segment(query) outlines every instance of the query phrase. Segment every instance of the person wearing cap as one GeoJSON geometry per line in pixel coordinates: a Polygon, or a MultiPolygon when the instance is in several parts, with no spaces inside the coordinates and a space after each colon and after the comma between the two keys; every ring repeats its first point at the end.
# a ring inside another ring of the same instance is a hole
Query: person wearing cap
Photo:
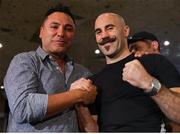
{"type": "Polygon", "coordinates": [[[142,54],[144,53],[148,54],[146,53],[160,54],[160,45],[158,40],[156,36],[153,34],[149,32],[143,31],[140,32],[136,33],[132,36],[131,35],[128,39],[129,50],[134,53],[135,53],[137,57],[138,56],[142,53],[142,54]]]}
{"type": "Polygon", "coordinates": [[[96,94],[96,88],[91,81],[81,77],[87,77],[91,74],[88,69],[76,63],[70,58],[68,57],[67,53],[71,46],[72,42],[75,32],[75,23],[74,18],[68,7],[59,5],[50,9],[49,9],[45,16],[43,23],[41,27],[39,36],[41,40],[42,44],[36,51],[25,52],[17,55],[13,58],[11,62],[4,80],[4,84],[10,110],[8,124],[7,128],[7,132],[78,132],[79,128],[77,119],[76,110],[74,106],[78,104],[85,105],[91,103],[95,100],[96,94]]]}
{"type": "MultiPolygon", "coordinates": [[[[179,104],[180,104],[180,100],[176,99],[174,100],[173,96],[174,96],[170,89],[175,90],[180,90],[180,76],[175,68],[167,59],[160,55],[146,55],[137,58],[129,51],[128,46],[127,40],[129,33],[129,28],[126,24],[124,20],[120,15],[113,13],[101,13],[97,18],[95,22],[95,33],[96,41],[100,50],[104,55],[106,60],[106,64],[104,68],[98,73],[94,75],[90,78],[97,87],[98,95],[97,93],[96,101],[91,105],[89,107],[92,115],[97,117],[97,121],[99,126],[99,131],[102,132],[160,132],[163,114],[162,111],[170,118],[173,118],[180,122],[180,117],[179,113],[180,109],[179,104]],[[179,109],[175,111],[174,109],[179,109]],[[170,104],[175,103],[172,105],[170,104]]],[[[80,111],[82,116],[87,119],[91,116],[88,114],[83,114],[83,111],[80,111]]],[[[88,121],[84,121],[85,123],[88,121]]]]}
{"type": "MultiPolygon", "coordinates": [[[[135,56],[139,57],[143,55],[144,54],[160,54],[160,44],[157,37],[152,33],[145,31],[140,31],[142,32],[138,32],[129,37],[128,40],[129,50],[135,54],[135,56]]],[[[180,125],[176,124],[178,123],[173,122],[169,122],[170,124],[170,128],[167,129],[171,129],[169,131],[175,132],[179,132],[180,130],[180,125]]],[[[178,96],[174,95],[174,99],[175,98],[178,96]]],[[[180,94],[179,95],[180,97],[180,94]]]]}

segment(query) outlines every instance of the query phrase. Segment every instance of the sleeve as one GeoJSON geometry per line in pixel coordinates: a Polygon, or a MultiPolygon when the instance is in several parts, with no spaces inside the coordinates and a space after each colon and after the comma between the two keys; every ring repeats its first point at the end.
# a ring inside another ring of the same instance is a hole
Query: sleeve
{"type": "Polygon", "coordinates": [[[92,116],[93,115],[98,115],[97,102],[97,97],[95,101],[95,102],[91,104],[88,105],[89,110],[92,116]]]}
{"type": "Polygon", "coordinates": [[[29,122],[35,123],[36,122],[43,120],[47,111],[48,99],[48,95],[46,94],[40,94],[38,93],[39,85],[37,73],[35,71],[33,63],[31,57],[26,54],[20,54],[16,56],[15,56],[11,62],[6,75],[4,81],[5,90],[7,95],[10,111],[14,118],[16,122],[20,123],[29,122]]]}
{"type": "Polygon", "coordinates": [[[92,116],[93,115],[98,115],[99,108],[98,110],[99,107],[100,109],[99,103],[100,105],[99,101],[100,97],[100,91],[97,84],[96,83],[95,79],[95,75],[91,75],[93,76],[87,77],[91,80],[92,80],[94,85],[97,86],[97,92],[98,92],[95,100],[94,103],[88,105],[89,110],[92,116]]]}
{"type": "Polygon", "coordinates": [[[176,68],[175,67],[169,60],[162,56],[156,56],[155,59],[156,57],[155,64],[156,66],[154,72],[155,77],[161,81],[161,83],[162,83],[169,88],[176,87],[180,87],[180,75],[176,68]]]}

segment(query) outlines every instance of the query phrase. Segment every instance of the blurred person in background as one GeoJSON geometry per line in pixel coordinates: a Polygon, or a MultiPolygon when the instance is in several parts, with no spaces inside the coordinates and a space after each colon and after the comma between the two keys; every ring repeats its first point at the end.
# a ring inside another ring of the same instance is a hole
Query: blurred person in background
{"type": "MultiPolygon", "coordinates": [[[[138,32],[129,37],[128,41],[129,49],[131,52],[135,54],[135,56],[139,57],[145,54],[160,54],[160,44],[157,37],[152,33],[145,31],[141,31],[139,32],[138,32]]],[[[169,121],[167,122],[171,125],[169,126],[168,126],[167,130],[169,131],[176,132],[180,132],[180,125],[174,122],[169,122],[169,121]]],[[[178,95],[177,93],[177,96],[180,96],[180,94],[178,95]]],[[[174,97],[176,97],[175,95],[174,97]]]]}

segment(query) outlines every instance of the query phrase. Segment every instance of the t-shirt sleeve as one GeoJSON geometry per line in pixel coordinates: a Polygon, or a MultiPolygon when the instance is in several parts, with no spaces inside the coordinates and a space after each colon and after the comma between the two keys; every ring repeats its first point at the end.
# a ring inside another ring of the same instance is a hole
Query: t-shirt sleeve
{"type": "MultiPolygon", "coordinates": [[[[99,96],[98,98],[99,94],[99,90],[97,87],[97,92],[98,92],[95,100],[94,103],[88,105],[89,110],[92,116],[93,115],[97,115],[98,113],[98,100],[99,96]]],[[[97,86],[97,84],[95,82],[95,75],[91,75],[93,76],[87,77],[91,80],[92,80],[94,85],[97,86]]]]}
{"type": "Polygon", "coordinates": [[[151,61],[150,65],[148,62],[148,66],[145,66],[151,70],[151,75],[152,75],[156,78],[163,84],[167,87],[170,88],[176,87],[180,87],[180,75],[176,68],[168,59],[161,55],[151,55],[146,57],[151,59],[147,59],[147,62],[151,61]]]}

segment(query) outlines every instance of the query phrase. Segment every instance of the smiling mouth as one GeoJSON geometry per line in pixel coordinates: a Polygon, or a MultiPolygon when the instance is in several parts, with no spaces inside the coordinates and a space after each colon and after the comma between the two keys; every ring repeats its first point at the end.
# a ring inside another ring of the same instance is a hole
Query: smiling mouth
{"type": "Polygon", "coordinates": [[[56,40],[56,42],[66,42],[63,40],[56,40]]]}
{"type": "Polygon", "coordinates": [[[65,44],[65,41],[56,40],[56,41],[53,42],[63,45],[61,44],[65,44]]]}

